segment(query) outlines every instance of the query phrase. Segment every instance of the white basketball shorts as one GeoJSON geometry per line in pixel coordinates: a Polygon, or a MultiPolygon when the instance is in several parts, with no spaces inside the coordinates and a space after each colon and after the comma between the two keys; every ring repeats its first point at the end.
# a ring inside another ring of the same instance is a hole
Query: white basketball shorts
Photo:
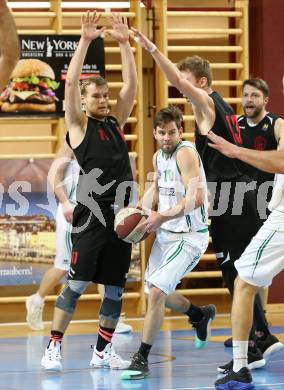
{"type": "Polygon", "coordinates": [[[145,275],[145,292],[148,293],[151,285],[156,286],[168,295],[175,291],[176,287],[182,278],[197,265],[201,257],[207,248],[209,239],[209,235],[208,231],[204,232],[176,233],[172,233],[166,230],[160,229],[156,232],[156,238],[153,244],[145,275]]]}
{"type": "Polygon", "coordinates": [[[284,213],[274,210],[254,237],[240,258],[240,259],[235,262],[235,266],[241,279],[249,284],[262,287],[271,285],[273,278],[284,269],[284,213]]]}
{"type": "Polygon", "coordinates": [[[59,203],[57,211],[56,220],[56,254],[54,264],[55,267],[59,269],[68,271],[70,266],[71,259],[72,245],[71,239],[72,225],[66,221],[65,217],[64,217],[62,209],[62,205],[59,203]]]}

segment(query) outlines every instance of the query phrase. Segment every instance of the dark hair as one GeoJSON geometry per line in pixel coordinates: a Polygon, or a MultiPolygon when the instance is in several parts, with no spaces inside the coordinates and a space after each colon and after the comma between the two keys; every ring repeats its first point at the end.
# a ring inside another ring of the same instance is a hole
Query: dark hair
{"type": "Polygon", "coordinates": [[[172,105],[162,109],[158,112],[157,113],[154,119],[154,126],[155,130],[159,125],[161,127],[166,124],[170,122],[175,122],[177,126],[178,130],[181,127],[183,119],[181,110],[176,106],[172,105]]]}
{"type": "Polygon", "coordinates": [[[97,86],[107,85],[107,82],[103,77],[99,76],[97,77],[89,77],[81,81],[81,85],[80,86],[81,90],[81,94],[85,96],[87,93],[87,87],[92,84],[94,84],[97,86]]]}
{"type": "Polygon", "coordinates": [[[242,91],[246,85],[250,85],[250,86],[254,87],[259,90],[263,93],[264,97],[268,97],[269,95],[269,88],[267,83],[263,80],[259,78],[252,78],[245,80],[242,85],[242,91]]]}
{"type": "Polygon", "coordinates": [[[177,68],[181,71],[190,71],[198,80],[202,77],[206,77],[207,78],[208,86],[211,86],[213,77],[212,72],[209,61],[200,57],[196,55],[191,57],[187,57],[177,63],[177,68]]]}

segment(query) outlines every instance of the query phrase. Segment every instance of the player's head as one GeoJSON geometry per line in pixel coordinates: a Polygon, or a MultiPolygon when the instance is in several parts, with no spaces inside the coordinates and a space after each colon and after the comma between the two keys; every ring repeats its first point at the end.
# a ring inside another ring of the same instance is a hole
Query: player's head
{"type": "Polygon", "coordinates": [[[181,111],[176,107],[171,105],[167,107],[160,110],[156,115],[154,121],[154,128],[153,133],[156,140],[162,150],[166,154],[172,154],[178,144],[181,140],[183,130],[182,125],[182,120],[183,120],[181,111]]]}
{"type": "Polygon", "coordinates": [[[253,119],[263,115],[265,111],[265,108],[269,100],[269,88],[266,82],[259,78],[251,78],[244,81],[242,87],[242,104],[245,115],[249,118],[253,119]]]}
{"type": "Polygon", "coordinates": [[[204,88],[211,87],[212,81],[213,75],[212,77],[212,72],[209,61],[200,57],[196,55],[191,57],[187,57],[179,62],[178,62],[177,66],[186,79],[192,83],[195,87],[204,88]]]}
{"type": "Polygon", "coordinates": [[[109,93],[107,81],[102,77],[90,77],[83,80],[81,84],[81,89],[82,101],[85,106],[86,111],[87,115],[89,115],[99,119],[103,119],[108,115],[109,111],[109,93]]]}

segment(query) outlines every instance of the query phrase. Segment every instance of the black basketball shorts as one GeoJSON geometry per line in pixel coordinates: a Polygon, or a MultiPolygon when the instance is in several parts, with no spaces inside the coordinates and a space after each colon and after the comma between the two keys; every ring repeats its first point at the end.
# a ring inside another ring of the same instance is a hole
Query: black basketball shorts
{"type": "MultiPolygon", "coordinates": [[[[236,183],[232,182],[228,206],[225,213],[219,216],[212,216],[210,230],[214,252],[216,253],[218,259],[222,262],[225,260],[233,262],[239,258],[262,225],[262,221],[260,218],[257,208],[257,190],[251,190],[245,193],[242,205],[241,213],[238,215],[234,215],[233,208],[234,203],[238,197],[238,193],[235,191],[236,183]]],[[[220,201],[220,192],[217,191],[215,196],[214,207],[220,201]]],[[[243,181],[248,180],[244,176],[243,181]]]]}
{"type": "Polygon", "coordinates": [[[126,243],[119,239],[114,230],[114,211],[112,205],[109,204],[99,203],[106,225],[104,226],[93,213],[92,215],[88,208],[80,204],[75,207],[73,218],[72,245],[73,244],[70,268],[68,276],[68,279],[72,280],[89,281],[96,283],[112,285],[124,287],[129,269],[131,257],[131,244],[126,243]]]}

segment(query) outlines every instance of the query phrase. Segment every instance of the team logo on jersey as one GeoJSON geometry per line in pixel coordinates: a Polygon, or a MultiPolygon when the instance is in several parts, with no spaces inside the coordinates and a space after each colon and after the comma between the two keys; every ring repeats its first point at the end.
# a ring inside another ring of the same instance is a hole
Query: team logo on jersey
{"type": "Polygon", "coordinates": [[[159,168],[157,173],[159,180],[162,176],[162,174],[161,170],[160,171],[159,168]]]}
{"type": "Polygon", "coordinates": [[[259,150],[261,151],[266,149],[267,141],[264,137],[260,136],[256,136],[258,137],[255,137],[254,144],[254,148],[255,150],[259,150]]]}
{"type": "Polygon", "coordinates": [[[263,131],[267,131],[269,127],[269,125],[268,124],[264,124],[261,130],[263,131]]]}

